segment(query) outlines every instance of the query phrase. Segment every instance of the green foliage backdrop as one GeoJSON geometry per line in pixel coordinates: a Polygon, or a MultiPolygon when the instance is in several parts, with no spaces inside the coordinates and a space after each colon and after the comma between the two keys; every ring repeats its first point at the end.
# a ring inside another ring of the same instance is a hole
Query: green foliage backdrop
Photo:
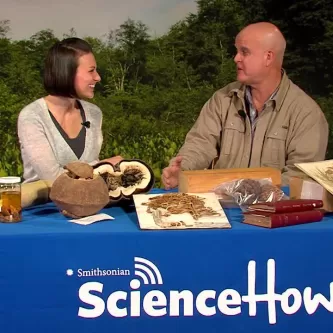
{"type": "MultiPolygon", "coordinates": [[[[165,35],[155,38],[149,37],[148,28],[144,23],[129,19],[114,31],[106,31],[105,38],[84,37],[93,47],[102,81],[93,100],[103,111],[104,142],[101,157],[107,157],[120,154],[128,158],[140,158],[150,164],[154,170],[158,185],[162,169],[179,149],[187,132],[194,122],[203,105],[213,92],[235,79],[234,52],[234,39],[238,31],[246,24],[261,21],[270,21],[278,24],[287,39],[287,49],[284,66],[289,76],[318,102],[324,111],[330,124],[333,124],[333,7],[330,0],[308,0],[303,2],[274,0],[265,1],[235,0],[197,0],[198,12],[191,14],[173,26],[165,35]]],[[[10,22],[4,18],[0,23],[0,131],[1,138],[0,175],[23,174],[16,131],[17,116],[22,107],[45,94],[41,82],[44,58],[47,50],[57,39],[51,29],[39,31],[28,39],[18,41],[9,39],[10,22]]],[[[327,158],[333,158],[333,133],[330,125],[330,139],[327,158]]],[[[77,35],[73,27],[64,37],[77,35]]]]}

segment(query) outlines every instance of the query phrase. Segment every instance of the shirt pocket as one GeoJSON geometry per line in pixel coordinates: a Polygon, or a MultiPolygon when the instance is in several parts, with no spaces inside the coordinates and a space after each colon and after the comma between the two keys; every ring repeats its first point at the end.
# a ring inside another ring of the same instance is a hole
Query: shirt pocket
{"type": "Polygon", "coordinates": [[[286,161],[286,142],[287,130],[278,130],[276,131],[271,131],[266,135],[263,148],[262,157],[262,166],[269,166],[276,167],[280,169],[284,168],[286,161]]]}
{"type": "Polygon", "coordinates": [[[230,122],[228,122],[225,126],[223,130],[221,148],[222,146],[221,153],[223,155],[233,155],[239,152],[240,146],[241,146],[244,139],[245,127],[244,123],[240,120],[236,119],[236,121],[230,122]]]}

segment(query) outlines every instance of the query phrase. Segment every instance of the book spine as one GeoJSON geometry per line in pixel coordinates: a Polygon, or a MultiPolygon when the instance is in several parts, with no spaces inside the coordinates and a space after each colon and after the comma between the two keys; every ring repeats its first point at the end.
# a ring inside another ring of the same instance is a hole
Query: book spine
{"type": "Polygon", "coordinates": [[[272,214],[270,218],[271,218],[271,228],[276,228],[281,227],[301,224],[321,221],[324,215],[321,211],[315,210],[311,211],[301,212],[290,213],[288,214],[272,214]]]}
{"type": "Polygon", "coordinates": [[[302,203],[286,204],[285,205],[280,201],[278,205],[276,205],[276,208],[275,213],[290,213],[295,212],[310,211],[317,208],[321,208],[322,206],[322,201],[317,203],[315,202],[309,203],[311,202],[306,203],[302,203]]]}

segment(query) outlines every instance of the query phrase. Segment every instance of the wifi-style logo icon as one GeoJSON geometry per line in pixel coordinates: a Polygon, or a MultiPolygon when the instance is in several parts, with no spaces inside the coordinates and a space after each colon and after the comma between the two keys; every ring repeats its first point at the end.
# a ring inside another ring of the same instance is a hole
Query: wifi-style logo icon
{"type": "Polygon", "coordinates": [[[159,270],[154,263],[144,258],[138,257],[134,257],[134,263],[135,263],[134,267],[135,269],[134,274],[142,279],[144,284],[153,284],[151,285],[158,284],[163,284],[163,282],[161,274],[159,270]]]}

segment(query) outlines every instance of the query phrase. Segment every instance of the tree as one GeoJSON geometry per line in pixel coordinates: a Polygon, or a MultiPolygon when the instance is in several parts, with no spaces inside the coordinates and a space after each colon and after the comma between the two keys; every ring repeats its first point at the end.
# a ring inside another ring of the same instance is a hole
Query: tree
{"type": "Polygon", "coordinates": [[[31,36],[29,43],[26,44],[27,50],[35,65],[38,70],[42,73],[44,65],[44,62],[47,52],[54,43],[58,41],[58,38],[55,37],[53,30],[49,29],[45,29],[38,32],[31,36]]]}
{"type": "Polygon", "coordinates": [[[140,81],[141,82],[145,74],[145,69],[147,50],[149,43],[150,38],[148,32],[148,27],[140,21],[136,22],[130,19],[126,20],[115,33],[115,38],[117,45],[122,53],[122,57],[124,61],[121,64],[122,73],[126,72],[126,76],[131,83],[135,89],[140,81]]]}
{"type": "Polygon", "coordinates": [[[68,33],[63,34],[63,38],[65,39],[66,38],[75,37],[77,36],[77,32],[76,32],[75,28],[72,27],[72,29],[71,27],[68,33]]]}
{"type": "Polygon", "coordinates": [[[40,70],[37,66],[41,64],[35,64],[35,59],[30,55],[29,42],[25,41],[14,41],[9,44],[6,52],[7,56],[6,62],[1,68],[0,72],[6,83],[6,86],[11,90],[13,94],[18,94],[20,101],[28,101],[40,95],[42,91],[41,84],[40,70]]]}
{"type": "Polygon", "coordinates": [[[259,21],[269,21],[277,25],[284,35],[287,41],[287,46],[284,64],[289,76],[298,84],[309,93],[313,95],[324,95],[330,92],[333,84],[333,76],[331,75],[333,66],[333,45],[332,41],[333,31],[333,8],[331,0],[307,0],[303,1],[275,0],[259,0],[255,2],[248,0],[239,0],[243,6],[247,24],[259,21]]]}
{"type": "Polygon", "coordinates": [[[8,33],[9,33],[10,29],[10,20],[0,20],[0,38],[6,38],[8,33]]]}
{"type": "Polygon", "coordinates": [[[186,19],[178,23],[172,27],[167,37],[171,40],[179,57],[178,61],[185,61],[193,70],[198,77],[197,85],[201,85],[204,82],[218,87],[226,82],[225,78],[230,78],[235,72],[230,73],[230,69],[234,66],[231,58],[234,53],[234,39],[237,33],[242,26],[245,20],[242,14],[242,8],[237,0],[198,0],[198,13],[189,15],[186,19]]]}

